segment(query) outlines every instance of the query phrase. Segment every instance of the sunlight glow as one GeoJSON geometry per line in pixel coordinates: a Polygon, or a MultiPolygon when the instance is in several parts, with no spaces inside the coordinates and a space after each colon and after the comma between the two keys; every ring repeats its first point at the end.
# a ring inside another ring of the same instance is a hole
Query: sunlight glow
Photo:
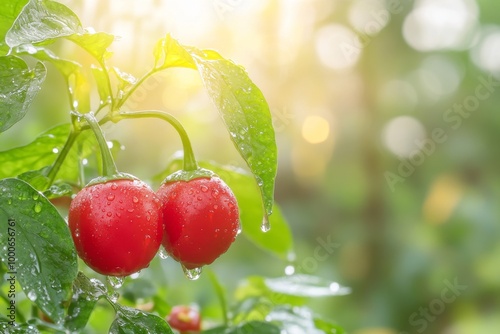
{"type": "Polygon", "coordinates": [[[406,158],[410,156],[414,152],[419,150],[418,142],[423,140],[426,136],[426,132],[424,126],[418,120],[413,117],[407,116],[401,116],[393,119],[387,123],[383,130],[383,141],[387,148],[394,154],[406,158]]]}
{"type": "Polygon", "coordinates": [[[358,36],[350,29],[342,25],[336,24],[330,24],[319,29],[316,34],[316,51],[321,62],[327,67],[334,69],[344,69],[354,66],[358,61],[361,51],[361,46],[358,36]]]}
{"type": "Polygon", "coordinates": [[[308,116],[305,120],[302,126],[302,135],[305,140],[312,144],[315,144],[323,142],[328,138],[330,131],[330,125],[328,121],[324,118],[320,116],[308,116]]]}

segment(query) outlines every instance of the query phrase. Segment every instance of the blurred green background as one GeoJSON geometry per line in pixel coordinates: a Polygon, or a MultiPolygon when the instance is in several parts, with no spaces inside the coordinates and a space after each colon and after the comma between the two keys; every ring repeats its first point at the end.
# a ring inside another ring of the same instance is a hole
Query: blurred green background
{"type": "MultiPolygon", "coordinates": [[[[78,14],[85,26],[122,36],[114,46],[113,64],[138,77],[153,65],[153,44],[167,32],[184,44],[214,49],[246,68],[269,102],[277,135],[279,159],[276,199],[292,227],[296,248],[295,271],[329,278],[352,288],[351,295],[312,301],[316,312],[333,319],[353,334],[441,333],[445,334],[500,333],[500,192],[500,161],[497,148],[500,138],[500,2],[492,0],[307,0],[209,0],[106,0],[61,0],[78,14]]],[[[126,108],[135,109],[155,108],[169,111],[181,120],[190,135],[198,158],[244,167],[195,71],[180,69],[166,72],[148,81],[131,99],[126,108]]],[[[177,134],[163,124],[149,119],[105,127],[108,139],[116,139],[126,148],[117,156],[119,168],[147,180],[164,170],[170,156],[181,147],[177,134]]],[[[66,94],[51,95],[63,81],[57,73],[51,70],[35,111],[2,136],[1,150],[27,143],[50,126],[68,121],[66,94]]],[[[287,265],[240,237],[231,250],[211,267],[229,289],[233,289],[241,278],[250,275],[279,276],[287,265]]],[[[157,258],[145,276],[161,273],[169,286],[168,301],[199,303],[204,309],[216,308],[213,293],[208,291],[208,279],[187,283],[173,260],[160,264],[157,258]]],[[[74,57],[78,47],[61,43],[56,46],[62,54],[74,57]]]]}

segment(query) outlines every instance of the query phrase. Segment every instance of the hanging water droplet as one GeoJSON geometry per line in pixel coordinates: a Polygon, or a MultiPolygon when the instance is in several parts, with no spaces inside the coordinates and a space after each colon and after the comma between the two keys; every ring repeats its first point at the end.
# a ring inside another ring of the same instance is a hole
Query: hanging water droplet
{"type": "Polygon", "coordinates": [[[140,271],[137,272],[130,275],[130,278],[135,280],[136,279],[140,276],[140,271]]]}
{"type": "Polygon", "coordinates": [[[124,277],[107,276],[106,278],[107,282],[112,288],[116,289],[120,288],[123,284],[124,279],[122,278],[124,277]]]}
{"type": "Polygon", "coordinates": [[[288,276],[293,275],[295,272],[295,267],[293,265],[289,265],[285,267],[285,274],[288,276]]]}
{"type": "Polygon", "coordinates": [[[261,225],[261,231],[265,233],[269,231],[271,228],[268,216],[269,215],[265,214],[264,215],[261,225]]]}
{"type": "Polygon", "coordinates": [[[139,200],[135,195],[133,198],[133,202],[136,203],[140,202],[139,201],[139,200]]]}
{"type": "Polygon", "coordinates": [[[238,225],[236,235],[237,235],[241,234],[242,230],[242,225],[240,220],[238,223],[238,225]]]}
{"type": "Polygon", "coordinates": [[[202,268],[200,267],[198,268],[188,269],[183,265],[182,264],[182,268],[187,279],[188,278],[190,280],[196,280],[200,277],[202,270],[202,268]]]}
{"type": "Polygon", "coordinates": [[[34,211],[37,213],[40,213],[42,209],[42,207],[41,203],[37,202],[34,207],[34,211]]]}
{"type": "Polygon", "coordinates": [[[110,194],[107,196],[107,200],[112,201],[114,200],[115,196],[116,195],[110,194]]]}
{"type": "Polygon", "coordinates": [[[169,256],[165,249],[163,247],[161,248],[160,249],[158,254],[161,259],[163,259],[163,260],[168,258],[169,256]]]}

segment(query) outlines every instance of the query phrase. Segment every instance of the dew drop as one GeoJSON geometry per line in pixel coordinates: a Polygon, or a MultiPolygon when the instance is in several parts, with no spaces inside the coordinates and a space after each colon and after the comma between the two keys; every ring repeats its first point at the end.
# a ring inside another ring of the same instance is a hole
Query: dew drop
{"type": "Polygon", "coordinates": [[[30,300],[34,302],[35,300],[36,302],[37,297],[36,293],[33,291],[29,291],[27,295],[27,296],[30,300]]]}
{"type": "Polygon", "coordinates": [[[261,231],[265,233],[269,231],[271,228],[268,216],[269,215],[265,214],[264,215],[261,225],[261,231]]]}
{"type": "Polygon", "coordinates": [[[77,237],[77,239],[80,235],[80,231],[81,230],[77,229],[75,231],[75,237],[77,237]]]}
{"type": "Polygon", "coordinates": [[[240,220],[238,223],[236,235],[237,235],[241,234],[242,230],[242,225],[240,220]]]}
{"type": "Polygon", "coordinates": [[[116,190],[117,189],[117,185],[116,184],[112,184],[111,188],[112,190],[116,190]]]}
{"type": "Polygon", "coordinates": [[[130,213],[134,212],[134,209],[132,208],[130,208],[126,210],[130,213]]]}
{"type": "Polygon", "coordinates": [[[133,198],[133,202],[136,203],[140,202],[139,201],[139,200],[135,195],[133,198]]]}
{"type": "Polygon", "coordinates": [[[158,253],[159,257],[164,260],[168,258],[169,256],[165,249],[163,247],[161,248],[160,249],[158,253]]]}
{"type": "Polygon", "coordinates": [[[39,203],[37,202],[34,207],[34,211],[37,213],[40,213],[42,209],[42,207],[41,203],[39,203]]]}
{"type": "Polygon", "coordinates": [[[112,293],[109,297],[110,300],[114,303],[116,303],[118,301],[119,295],[116,291],[112,293]]]}
{"type": "Polygon", "coordinates": [[[208,191],[208,187],[205,185],[201,185],[200,188],[202,192],[207,192],[208,191]]]}
{"type": "Polygon", "coordinates": [[[192,269],[188,269],[183,265],[182,264],[182,268],[184,272],[186,278],[190,280],[196,280],[200,277],[202,270],[202,268],[201,267],[192,269]]]}
{"type": "Polygon", "coordinates": [[[194,193],[193,189],[189,189],[188,193],[189,195],[193,195],[194,193]]]}
{"type": "Polygon", "coordinates": [[[111,194],[107,196],[107,200],[112,201],[114,200],[115,196],[116,195],[111,194]]]}
{"type": "Polygon", "coordinates": [[[285,267],[285,275],[290,276],[294,274],[295,272],[295,267],[293,265],[289,265],[285,267]]]}
{"type": "Polygon", "coordinates": [[[218,209],[218,205],[214,205],[213,207],[215,211],[216,210],[218,209]]]}
{"type": "Polygon", "coordinates": [[[202,201],[202,197],[198,196],[197,199],[198,201],[202,201]]]}
{"type": "Polygon", "coordinates": [[[112,212],[107,212],[107,214],[105,214],[109,217],[112,217],[113,213],[112,215],[112,212]]]}
{"type": "Polygon", "coordinates": [[[219,191],[217,189],[213,189],[212,192],[212,197],[217,198],[218,198],[219,194],[219,191]]]}
{"type": "Polygon", "coordinates": [[[108,276],[106,278],[107,282],[112,288],[116,289],[120,288],[123,284],[123,279],[122,277],[108,276]]]}
{"type": "Polygon", "coordinates": [[[36,200],[35,201],[39,199],[39,194],[37,193],[35,193],[32,198],[34,199],[32,200],[36,200]]]}

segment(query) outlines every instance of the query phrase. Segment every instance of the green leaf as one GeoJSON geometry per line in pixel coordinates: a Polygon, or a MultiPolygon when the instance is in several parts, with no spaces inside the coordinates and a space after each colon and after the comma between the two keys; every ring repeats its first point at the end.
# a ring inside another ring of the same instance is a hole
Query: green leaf
{"type": "Polygon", "coordinates": [[[23,118],[36,95],[40,91],[41,85],[45,78],[46,72],[45,66],[40,61],[35,65],[34,69],[30,70],[25,62],[20,58],[13,56],[0,57],[0,132],[5,131],[23,118]]]}
{"type": "Polygon", "coordinates": [[[305,307],[300,307],[278,306],[268,316],[269,321],[278,322],[280,323],[285,332],[297,332],[299,329],[301,333],[316,334],[340,334],[344,333],[343,329],[337,326],[332,325],[328,327],[328,331],[325,331],[325,322],[316,321],[317,317],[313,314],[311,310],[305,307]],[[317,323],[319,327],[316,326],[317,323]]]}
{"type": "Polygon", "coordinates": [[[31,0],[23,9],[6,35],[6,44],[12,48],[24,44],[32,44],[46,42],[50,42],[54,39],[71,35],[82,31],[82,27],[79,18],[67,7],[55,1],[43,0],[31,0]]]}
{"type": "Polygon", "coordinates": [[[109,333],[112,334],[147,334],[152,333],[173,334],[173,332],[169,325],[163,319],[158,316],[127,307],[123,307],[115,305],[117,308],[117,316],[111,326],[109,333]]]}
{"type": "Polygon", "coordinates": [[[112,91],[111,93],[110,87],[107,80],[107,76],[102,69],[102,68],[97,67],[93,66],[91,68],[92,74],[94,78],[96,83],[100,101],[101,106],[107,104],[110,100],[112,96],[112,91]]]}
{"type": "Polygon", "coordinates": [[[274,186],[277,169],[277,150],[274,131],[269,107],[263,95],[256,85],[252,82],[243,68],[225,59],[213,60],[206,60],[195,57],[198,68],[206,88],[218,110],[230,134],[230,138],[254,175],[261,190],[265,209],[269,216],[272,212],[274,197],[274,186]]]}
{"type": "Polygon", "coordinates": [[[33,302],[56,323],[62,321],[65,313],[63,303],[68,298],[72,283],[77,274],[77,257],[69,229],[65,221],[50,202],[37,191],[24,181],[12,178],[0,180],[0,248],[6,249],[13,248],[15,262],[11,261],[6,252],[2,252],[1,258],[11,272],[17,272],[16,277],[27,296],[33,302]]]}
{"type": "Polygon", "coordinates": [[[268,288],[276,292],[295,296],[306,297],[320,297],[346,295],[350,293],[350,289],[342,286],[336,282],[320,278],[315,276],[302,274],[297,274],[295,275],[265,279],[265,283],[268,288]]]}
{"type": "Polygon", "coordinates": [[[106,288],[103,283],[96,279],[90,279],[80,272],[79,273],[73,284],[73,296],[68,310],[68,314],[65,320],[65,328],[73,332],[79,332],[85,327],[96,304],[99,299],[107,293],[106,288]]]}
{"type": "Polygon", "coordinates": [[[280,328],[273,324],[267,322],[255,321],[251,321],[240,325],[236,327],[219,327],[204,331],[201,333],[208,334],[244,334],[248,333],[271,334],[280,334],[281,332],[280,328]]]}
{"type": "MultiPolygon", "coordinates": [[[[70,124],[64,124],[50,129],[38,137],[31,143],[25,146],[15,148],[6,151],[0,152],[0,178],[13,177],[31,171],[39,170],[44,167],[52,165],[56,158],[58,152],[62,149],[70,131],[70,124]]],[[[95,152],[95,141],[90,131],[79,135],[75,144],[68,154],[57,176],[60,179],[70,182],[77,182],[79,175],[80,159],[84,158],[95,152]]]]}
{"type": "Polygon", "coordinates": [[[28,1],[29,0],[10,0],[8,1],[0,1],[0,55],[4,55],[8,52],[9,48],[5,41],[5,37],[7,32],[10,28],[21,11],[28,1]]]}
{"type": "MultiPolygon", "coordinates": [[[[261,195],[253,177],[249,173],[242,169],[235,168],[230,166],[222,166],[211,162],[201,161],[199,163],[200,167],[211,170],[217,174],[231,188],[237,199],[240,212],[240,219],[242,223],[242,234],[249,238],[252,242],[282,259],[287,260],[288,255],[293,249],[293,240],[291,232],[285,219],[282,215],[279,208],[276,204],[273,207],[274,213],[270,218],[272,229],[266,233],[262,232],[260,228],[260,223],[264,214],[261,202],[261,195]]],[[[182,168],[182,159],[177,157],[170,162],[165,172],[154,178],[158,180],[162,180],[168,175],[182,168]]]]}
{"type": "Polygon", "coordinates": [[[111,53],[106,49],[111,45],[114,40],[114,36],[103,32],[99,32],[95,33],[76,34],[66,37],[84,49],[96,59],[100,62],[109,57],[111,53]]]}
{"type": "Polygon", "coordinates": [[[154,52],[156,70],[172,67],[184,67],[198,69],[205,87],[218,110],[230,134],[231,139],[239,153],[245,160],[256,179],[262,194],[263,203],[267,216],[272,213],[274,198],[274,188],[277,169],[277,149],[271,115],[268,104],[259,88],[253,83],[244,69],[230,61],[223,58],[215,51],[202,51],[195,48],[182,46],[168,35],[157,43],[154,52]]]}
{"type": "Polygon", "coordinates": [[[57,57],[54,53],[49,50],[45,48],[28,45],[21,45],[15,49],[15,53],[21,55],[29,55],[39,60],[43,61],[47,61],[51,63],[60,71],[62,75],[66,78],[75,72],[80,71],[82,66],[78,63],[73,61],[64,59],[57,57]]]}

